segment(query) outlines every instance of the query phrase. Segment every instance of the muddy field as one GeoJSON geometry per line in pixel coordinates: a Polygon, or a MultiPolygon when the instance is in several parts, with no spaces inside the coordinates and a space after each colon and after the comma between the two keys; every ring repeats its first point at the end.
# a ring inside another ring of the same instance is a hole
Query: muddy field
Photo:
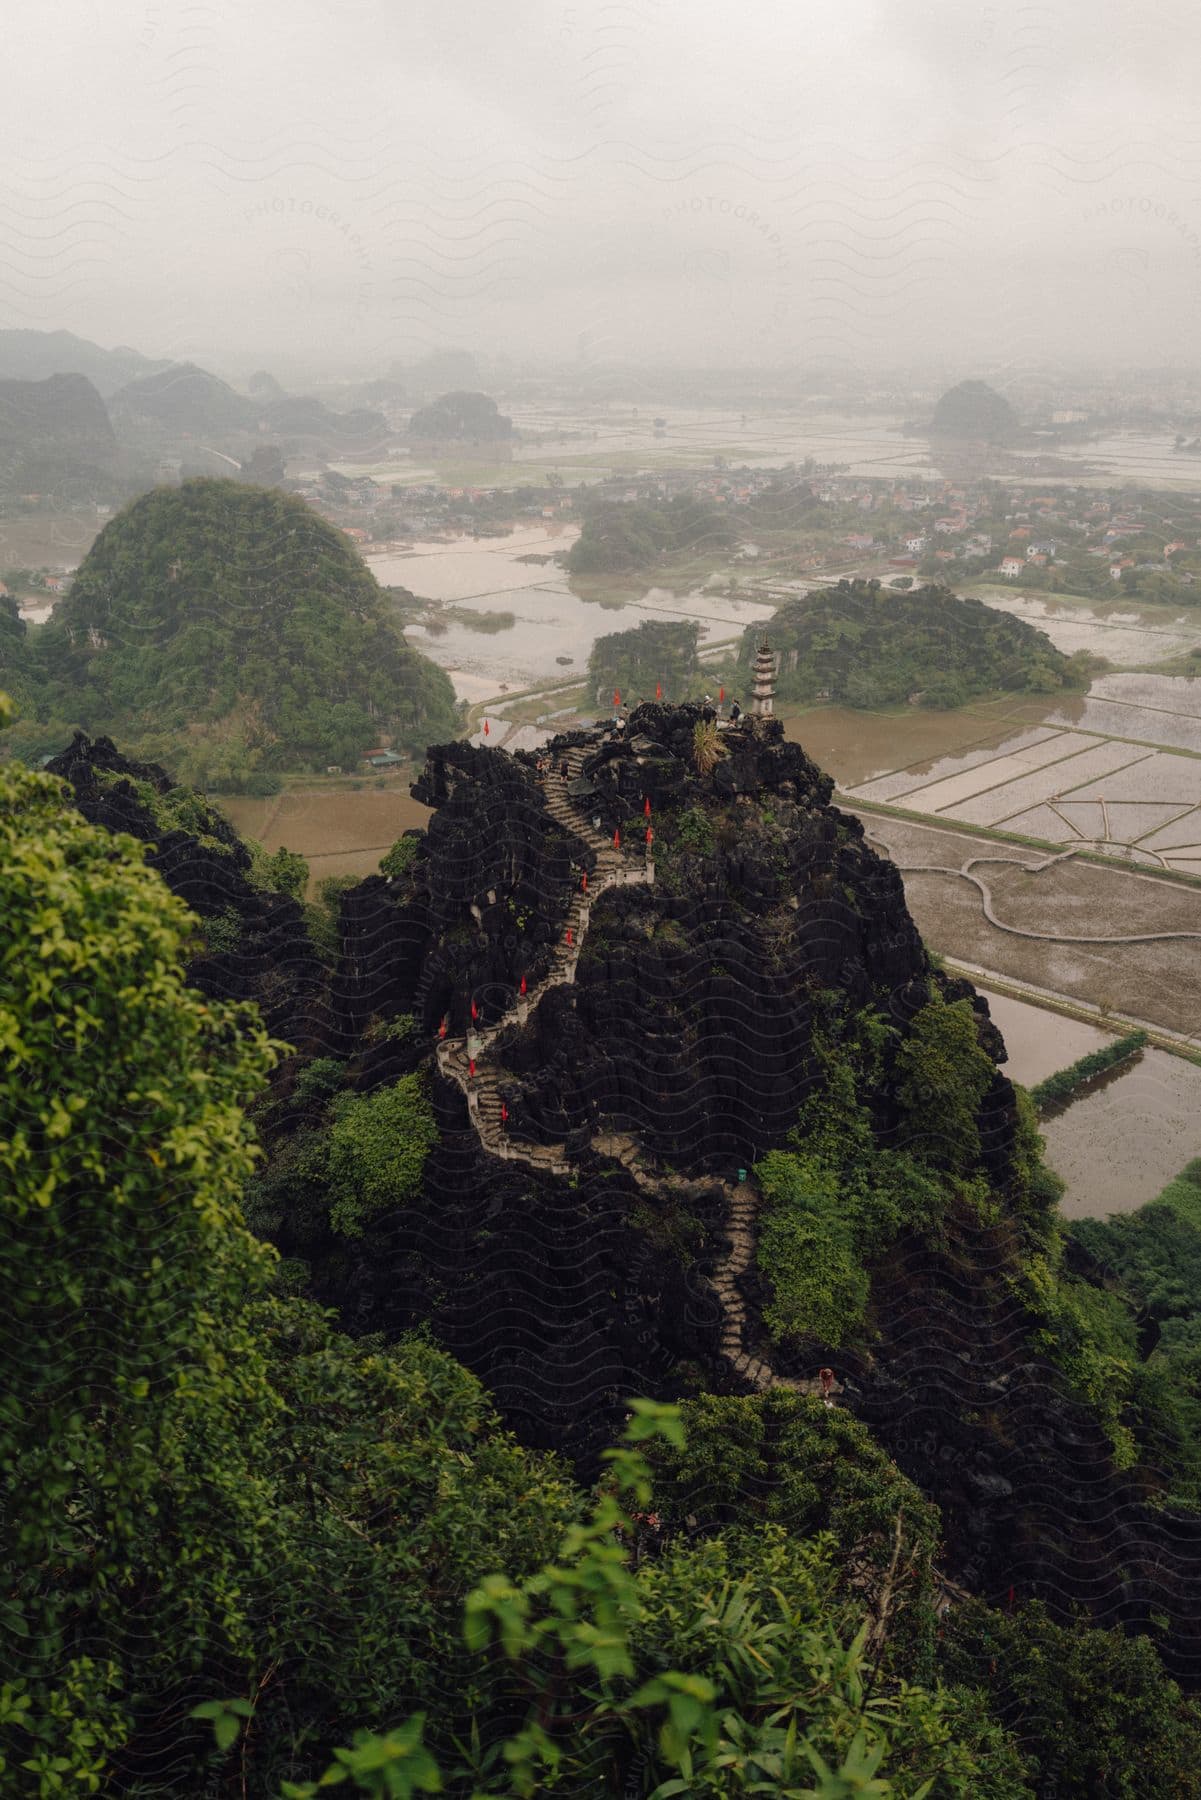
{"type": "Polygon", "coordinates": [[[271,853],[283,846],[306,857],[311,867],[310,895],[318,882],[334,874],[364,877],[377,871],[379,859],[408,828],[426,826],[431,810],[414,801],[408,793],[409,773],[404,778],[390,777],[382,790],[374,787],[356,791],[331,786],[291,789],[270,798],[222,797],[216,802],[241,835],[257,839],[271,853]]]}
{"type": "Polygon", "coordinates": [[[1060,1210],[1069,1218],[1133,1211],[1153,1198],[1201,1149],[1201,1070],[1163,1051],[1151,1049],[1111,1084],[1083,1097],[1043,1125],[1046,1160],[1067,1183],[1060,1210]]]}
{"type": "Polygon", "coordinates": [[[886,714],[826,705],[781,713],[787,738],[798,743],[844,790],[901,768],[913,772],[912,787],[941,758],[979,750],[983,761],[995,746],[1026,727],[1041,724],[1049,710],[1047,699],[1005,695],[946,713],[913,708],[886,714]]]}
{"type": "Polygon", "coordinates": [[[988,883],[997,919],[1025,929],[1093,938],[1173,930],[1201,932],[1201,890],[1150,876],[1066,860],[1035,874],[1024,872],[1025,865],[1043,860],[1043,852],[864,812],[859,815],[878,846],[883,843],[904,875],[907,903],[923,936],[935,951],[1095,1006],[1106,1001],[1113,1012],[1186,1034],[1196,1033],[1201,1016],[1201,937],[1133,944],[1053,943],[1017,936],[987,922],[977,887],[956,874],[905,873],[921,864],[957,868],[975,856],[1013,858],[1018,866],[985,863],[974,870],[988,883]]]}

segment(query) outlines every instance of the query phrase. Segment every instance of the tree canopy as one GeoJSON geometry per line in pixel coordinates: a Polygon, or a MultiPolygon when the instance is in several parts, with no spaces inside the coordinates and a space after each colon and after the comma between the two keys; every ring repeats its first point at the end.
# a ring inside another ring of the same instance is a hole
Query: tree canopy
{"type": "Polygon", "coordinates": [[[699,627],[696,623],[651,620],[632,629],[599,637],[594,643],[588,662],[589,682],[606,701],[614,689],[634,703],[638,697],[652,699],[661,684],[664,698],[676,704],[688,695],[697,684],[700,672],[697,654],[699,627]]]}
{"type": "Polygon", "coordinates": [[[719,507],[686,495],[676,495],[660,509],[637,503],[603,503],[585,516],[580,535],[566,557],[566,566],[573,574],[644,571],[666,556],[726,551],[738,542],[739,532],[719,507]]]}
{"type": "Polygon", "coordinates": [[[979,694],[998,689],[1050,692],[1082,684],[1082,666],[1056,649],[1045,634],[1025,621],[956,595],[947,587],[932,584],[904,593],[883,589],[877,581],[844,580],[785,603],[768,623],[746,628],[739,653],[739,664],[749,672],[765,635],[778,656],[777,696],[786,701],[806,701],[822,696],[849,706],[868,708],[902,703],[915,694],[929,707],[954,707],[979,694]]]}
{"type": "MultiPolygon", "coordinates": [[[[108,524],[80,566],[71,590],[39,638],[40,715],[72,719],[152,754],[167,754],[185,730],[191,756],[203,744],[214,767],[231,758],[262,768],[352,763],[385,732],[414,750],[454,733],[457,716],[449,677],[408,645],[387,617],[381,589],[343,535],[294,497],[233,481],[202,479],[145,494],[108,524]]],[[[189,768],[192,779],[203,780],[208,770],[189,768]]]]}

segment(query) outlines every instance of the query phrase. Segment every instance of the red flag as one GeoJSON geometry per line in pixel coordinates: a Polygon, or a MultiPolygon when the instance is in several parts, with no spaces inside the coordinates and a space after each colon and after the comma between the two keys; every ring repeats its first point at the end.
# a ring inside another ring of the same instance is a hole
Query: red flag
{"type": "Polygon", "coordinates": [[[724,686],[719,687],[719,703],[724,703],[724,686]]]}
{"type": "Polygon", "coordinates": [[[444,1015],[439,1027],[439,1034],[440,1039],[444,1039],[447,1035],[448,1021],[444,1015]]]}
{"type": "Polygon", "coordinates": [[[615,708],[619,708],[621,704],[620,694],[618,689],[614,689],[613,704],[615,708]]]}
{"type": "Polygon", "coordinates": [[[619,829],[615,829],[613,840],[614,848],[620,848],[620,833],[619,829]]]}
{"type": "Polygon", "coordinates": [[[524,996],[527,992],[527,982],[526,977],[523,973],[520,983],[520,994],[524,996]]]}
{"type": "Polygon", "coordinates": [[[648,826],[646,832],[646,843],[648,847],[653,843],[653,829],[648,826]]]}
{"type": "Polygon", "coordinates": [[[644,801],[644,816],[649,819],[651,815],[651,803],[649,797],[646,797],[644,801]]]}
{"type": "Polygon", "coordinates": [[[500,1114],[502,1124],[507,1123],[508,1115],[507,1107],[502,1100],[500,1114]]]}
{"type": "Polygon", "coordinates": [[[662,688],[661,683],[656,683],[656,692],[655,696],[657,701],[662,699],[662,688]]]}
{"type": "Polygon", "coordinates": [[[485,718],[483,725],[483,731],[485,736],[490,735],[490,731],[489,722],[485,718]]]}
{"type": "Polygon", "coordinates": [[[471,1058],[469,1061],[469,1077],[474,1078],[476,1074],[476,1066],[475,1059],[471,1058]]]}
{"type": "Polygon", "coordinates": [[[585,871],[582,876],[582,880],[581,885],[582,891],[587,892],[588,880],[587,872],[585,871]]]}
{"type": "Polygon", "coordinates": [[[476,1002],[473,999],[471,1003],[471,1017],[474,1022],[478,1020],[478,1010],[476,1002]]]}
{"type": "Polygon", "coordinates": [[[573,933],[571,928],[567,928],[566,933],[566,942],[569,947],[573,944],[573,933]]]}

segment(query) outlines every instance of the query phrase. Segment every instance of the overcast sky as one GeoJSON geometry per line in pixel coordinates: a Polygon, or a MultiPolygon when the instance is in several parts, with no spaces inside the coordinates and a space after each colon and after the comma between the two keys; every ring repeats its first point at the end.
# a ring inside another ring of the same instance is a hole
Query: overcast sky
{"type": "Polygon", "coordinates": [[[994,378],[1071,358],[1195,365],[1201,274],[1201,120],[1196,107],[1201,27],[1188,0],[1031,4],[1010,0],[752,0],[736,8],[706,0],[288,0],[57,0],[49,9],[13,8],[6,23],[5,179],[0,188],[0,325],[51,328],[243,372],[297,358],[319,368],[372,371],[430,349],[461,345],[489,357],[754,365],[821,361],[873,370],[931,358],[994,378]]]}

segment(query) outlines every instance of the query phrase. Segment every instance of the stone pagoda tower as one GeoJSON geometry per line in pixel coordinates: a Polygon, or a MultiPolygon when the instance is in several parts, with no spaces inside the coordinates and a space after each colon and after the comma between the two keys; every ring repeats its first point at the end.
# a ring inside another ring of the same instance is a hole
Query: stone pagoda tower
{"type": "Polygon", "coordinates": [[[764,639],[758,650],[754,667],[751,711],[753,716],[769,717],[774,715],[775,660],[769,644],[764,639]]]}

